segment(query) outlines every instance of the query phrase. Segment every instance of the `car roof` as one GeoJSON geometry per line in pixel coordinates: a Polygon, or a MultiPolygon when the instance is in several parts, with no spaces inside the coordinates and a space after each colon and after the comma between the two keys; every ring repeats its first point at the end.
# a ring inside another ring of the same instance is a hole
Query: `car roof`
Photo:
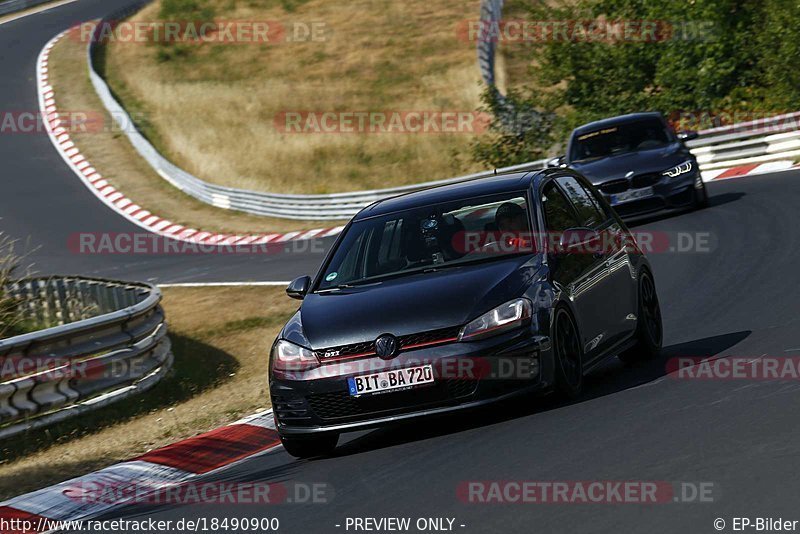
{"type": "Polygon", "coordinates": [[[638,120],[650,118],[657,118],[659,121],[664,120],[662,114],[658,112],[641,112],[639,113],[633,113],[604,119],[588,123],[578,127],[573,132],[573,136],[591,132],[602,128],[609,127],[638,120]]]}
{"type": "Polygon", "coordinates": [[[423,206],[467,198],[521,191],[525,190],[536,176],[543,171],[520,171],[461,182],[433,187],[381,200],[365,208],[355,216],[353,220],[358,220],[423,206]]]}

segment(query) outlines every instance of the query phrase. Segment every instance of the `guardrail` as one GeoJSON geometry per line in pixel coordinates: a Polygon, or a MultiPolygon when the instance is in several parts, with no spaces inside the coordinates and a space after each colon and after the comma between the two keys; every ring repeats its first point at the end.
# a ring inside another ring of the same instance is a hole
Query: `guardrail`
{"type": "Polygon", "coordinates": [[[800,111],[771,117],[756,121],[751,121],[702,131],[699,138],[687,143],[693,153],[697,157],[701,170],[711,170],[755,163],[760,163],[783,159],[800,159],[800,111]]]}
{"type": "MultiPolygon", "coordinates": [[[[124,108],[114,97],[110,88],[96,70],[93,60],[98,44],[96,39],[91,39],[87,50],[90,79],[103,104],[121,127],[136,150],[161,177],[180,190],[203,202],[220,208],[236,210],[258,215],[301,220],[333,220],[348,219],[365,206],[382,199],[435,186],[490,177],[496,173],[542,169],[546,164],[546,159],[508,167],[451,178],[398,187],[374,190],[315,195],[280,194],[226,187],[206,182],[179,168],[163,157],[141,133],[129,127],[134,123],[124,108]]],[[[800,127],[787,125],[785,130],[758,130],[742,131],[748,124],[740,124],[701,132],[701,137],[686,144],[697,157],[701,171],[786,159],[800,158],[800,127]]],[[[488,84],[495,84],[494,67],[495,43],[490,39],[478,39],[478,61],[483,79],[488,84]]],[[[481,21],[501,20],[503,0],[481,0],[481,21]]],[[[152,0],[143,0],[104,17],[103,22],[110,22],[132,15],[152,0]]]]}
{"type": "MultiPolygon", "coordinates": [[[[348,219],[364,207],[378,200],[430,187],[487,177],[496,174],[494,170],[446,179],[405,186],[356,192],[310,195],[279,194],[231,188],[208,183],[179,168],[163,157],[141,133],[129,127],[133,122],[127,112],[114,97],[110,88],[96,70],[93,59],[99,43],[97,39],[91,39],[87,50],[90,79],[98,95],[106,108],[125,132],[132,145],[159,175],[175,187],[201,201],[221,208],[237,210],[259,215],[302,220],[335,220],[348,219]]],[[[150,2],[146,0],[134,4],[104,17],[103,23],[115,21],[133,14],[150,2]]],[[[496,170],[501,172],[544,168],[546,159],[496,170]]]]}
{"type": "Polygon", "coordinates": [[[172,357],[164,314],[160,306],[161,294],[157,288],[147,284],[78,277],[49,277],[18,280],[5,287],[5,295],[20,300],[25,318],[36,324],[55,325],[41,330],[0,340],[0,439],[64,420],[144,391],[156,384],[171,369],[172,357]]]}
{"type": "Polygon", "coordinates": [[[23,10],[53,1],[54,0],[8,0],[8,1],[0,3],[0,16],[23,10]]]}

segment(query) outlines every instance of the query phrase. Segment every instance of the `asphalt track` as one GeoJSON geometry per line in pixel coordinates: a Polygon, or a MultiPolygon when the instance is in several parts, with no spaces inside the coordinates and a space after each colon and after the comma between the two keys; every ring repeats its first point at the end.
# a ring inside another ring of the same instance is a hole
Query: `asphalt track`
{"type": "MultiPolygon", "coordinates": [[[[714,532],[713,519],[724,518],[730,531],[732,516],[799,519],[800,428],[797,424],[800,382],[679,380],[666,374],[666,361],[676,356],[800,357],[800,325],[797,289],[800,285],[800,235],[796,230],[800,197],[800,171],[710,183],[711,208],[647,222],[636,227],[638,231],[708,233],[712,249],[706,252],[665,252],[650,254],[663,309],[666,347],[661,359],[628,368],[615,361],[590,376],[584,396],[568,405],[551,399],[506,403],[468,414],[345,436],[334,458],[296,461],[281,450],[233,466],[216,480],[325,483],[333,497],[329,504],[150,506],[136,505],[115,513],[114,517],[163,519],[273,516],[281,519],[280,533],[343,533],[346,517],[455,517],[456,532],[616,533],[621,532],[714,532]],[[713,483],[713,503],[611,504],[467,504],[456,498],[458,485],[473,480],[600,481],[619,480],[713,483]]],[[[41,270],[162,280],[283,279],[312,270],[319,258],[298,254],[272,258],[234,257],[74,257],[65,247],[65,235],[80,230],[130,231],[132,227],[100,203],[69,171],[44,136],[0,136],[3,184],[0,229],[42,246],[34,256],[41,270]]],[[[0,92],[4,109],[35,109],[32,65],[43,43],[67,25],[105,12],[125,2],[88,0],[0,27],[0,60],[3,71],[0,92]]]]}
{"type": "MultiPolygon", "coordinates": [[[[9,133],[0,135],[0,178],[2,185],[0,196],[0,231],[19,240],[35,270],[42,274],[79,274],[163,282],[258,281],[291,279],[295,273],[310,274],[315,271],[332,239],[320,240],[315,244],[301,242],[288,244],[285,249],[263,254],[142,255],[80,254],[68,247],[70,237],[77,232],[146,233],[143,229],[120,217],[96,199],[66,165],[52,145],[46,133],[9,133]]],[[[37,112],[38,106],[35,84],[35,61],[42,48],[53,36],[72,25],[101,16],[127,4],[131,0],[81,0],[81,1],[0,25],[0,109],[13,112],[37,112]]],[[[251,228],[253,233],[267,233],[270,228],[251,228]]]]}

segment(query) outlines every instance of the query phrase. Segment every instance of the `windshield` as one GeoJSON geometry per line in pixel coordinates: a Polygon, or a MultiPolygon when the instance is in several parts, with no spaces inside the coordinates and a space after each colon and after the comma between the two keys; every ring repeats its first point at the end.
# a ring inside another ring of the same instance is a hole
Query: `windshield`
{"type": "Polygon", "coordinates": [[[531,246],[497,246],[502,239],[506,245],[511,240],[516,241],[524,236],[530,241],[531,231],[528,203],[524,191],[508,195],[474,198],[427,206],[355,222],[347,232],[328,265],[317,289],[324,290],[417,272],[422,270],[446,268],[476,261],[483,261],[531,251],[531,246]]]}
{"type": "Polygon", "coordinates": [[[649,118],[608,127],[574,137],[570,151],[570,161],[601,158],[634,151],[658,148],[668,145],[671,141],[671,135],[662,122],[656,118],[649,118]]]}

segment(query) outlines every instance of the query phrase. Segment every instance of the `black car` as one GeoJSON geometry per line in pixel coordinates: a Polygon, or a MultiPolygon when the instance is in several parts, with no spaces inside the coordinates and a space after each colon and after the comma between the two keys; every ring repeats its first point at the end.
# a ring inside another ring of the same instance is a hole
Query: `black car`
{"type": "Polygon", "coordinates": [[[581,391],[584,374],[608,357],[618,355],[625,360],[655,355],[662,345],[661,315],[651,267],[624,225],[605,200],[580,174],[570,169],[547,169],[433,188],[373,203],[356,215],[341,234],[313,280],[308,275],[292,281],[286,293],[304,301],[273,343],[270,360],[270,390],[277,428],[288,453],[302,458],[332,452],[341,432],[369,428],[409,419],[473,407],[525,392],[547,393],[555,390],[572,397],[581,391]]]}
{"type": "Polygon", "coordinates": [[[695,158],[683,143],[698,136],[693,132],[675,133],[659,112],[629,114],[597,121],[576,128],[571,134],[566,155],[551,161],[551,166],[565,165],[577,170],[593,183],[622,217],[634,217],[664,210],[683,210],[708,206],[708,195],[695,158]]]}

